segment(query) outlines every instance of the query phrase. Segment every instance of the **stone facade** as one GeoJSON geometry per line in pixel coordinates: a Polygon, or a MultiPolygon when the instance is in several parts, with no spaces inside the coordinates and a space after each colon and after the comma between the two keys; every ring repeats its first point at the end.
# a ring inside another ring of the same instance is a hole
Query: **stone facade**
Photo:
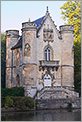
{"type": "Polygon", "coordinates": [[[24,87],[26,92],[27,92],[26,95],[34,96],[34,91],[36,95],[36,93],[35,91],[39,90],[39,91],[46,86],[54,87],[55,86],[65,87],[73,90],[74,86],[74,58],[73,43],[74,39],[73,34],[73,26],[69,25],[66,25],[60,26],[60,30],[57,29],[55,24],[51,17],[47,9],[45,16],[42,17],[32,22],[30,20],[27,22],[22,23],[22,35],[20,36],[18,30],[7,30],[6,33],[6,87],[22,86],[24,87]]]}

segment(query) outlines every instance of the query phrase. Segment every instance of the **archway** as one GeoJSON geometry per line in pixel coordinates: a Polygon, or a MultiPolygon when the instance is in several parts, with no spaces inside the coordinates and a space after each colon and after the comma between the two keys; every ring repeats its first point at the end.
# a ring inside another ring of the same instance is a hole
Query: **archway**
{"type": "Polygon", "coordinates": [[[49,74],[45,74],[44,79],[43,77],[44,83],[44,87],[47,86],[51,86],[51,82],[52,80],[50,75],[49,74]]]}

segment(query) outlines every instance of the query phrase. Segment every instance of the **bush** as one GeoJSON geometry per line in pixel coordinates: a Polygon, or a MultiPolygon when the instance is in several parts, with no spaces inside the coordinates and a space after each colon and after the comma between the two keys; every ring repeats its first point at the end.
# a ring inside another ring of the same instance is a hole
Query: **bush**
{"type": "Polygon", "coordinates": [[[30,97],[23,97],[22,100],[25,106],[31,109],[34,108],[34,100],[30,97]]]}
{"type": "Polygon", "coordinates": [[[10,108],[13,107],[14,109],[21,110],[27,110],[35,108],[34,107],[34,102],[33,98],[29,97],[16,97],[12,96],[14,97],[6,96],[4,99],[4,97],[0,100],[2,101],[1,106],[6,108],[10,108]]]}
{"type": "Polygon", "coordinates": [[[1,97],[12,96],[24,96],[24,88],[22,87],[15,87],[11,88],[2,88],[1,91],[1,97]]]}
{"type": "Polygon", "coordinates": [[[21,102],[22,97],[13,97],[14,104],[14,108],[17,109],[23,109],[24,108],[25,110],[25,107],[23,103],[24,102],[21,102]]]}
{"type": "Polygon", "coordinates": [[[5,103],[5,97],[3,98],[1,98],[1,107],[4,107],[5,103]]]}
{"type": "Polygon", "coordinates": [[[25,109],[29,110],[27,109],[33,109],[34,107],[34,100],[30,97],[13,97],[14,105],[14,106],[16,109],[27,110],[25,109]]]}
{"type": "Polygon", "coordinates": [[[5,106],[4,104],[5,108],[12,107],[13,107],[13,100],[10,96],[6,96],[8,97],[5,97],[5,106]]]}

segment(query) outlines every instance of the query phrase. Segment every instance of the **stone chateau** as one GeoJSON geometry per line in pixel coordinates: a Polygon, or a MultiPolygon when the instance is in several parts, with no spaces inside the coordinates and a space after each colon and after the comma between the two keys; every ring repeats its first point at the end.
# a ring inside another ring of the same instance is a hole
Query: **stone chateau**
{"type": "Polygon", "coordinates": [[[56,98],[77,97],[78,97],[78,93],[74,92],[74,50],[73,45],[74,41],[73,30],[73,26],[69,25],[63,25],[59,27],[60,29],[58,30],[54,22],[51,17],[47,6],[47,10],[44,16],[31,22],[30,20],[27,22],[22,23],[22,30],[21,28],[22,33],[20,36],[18,30],[7,30],[6,33],[6,87],[8,87],[23,86],[25,90],[25,95],[27,96],[35,97],[35,96],[39,99],[56,98]]]}

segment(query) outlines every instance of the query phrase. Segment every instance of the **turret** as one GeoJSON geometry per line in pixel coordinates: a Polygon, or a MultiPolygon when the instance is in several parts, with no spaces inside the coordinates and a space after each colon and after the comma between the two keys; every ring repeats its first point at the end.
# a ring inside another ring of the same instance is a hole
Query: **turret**
{"type": "Polygon", "coordinates": [[[32,22],[30,22],[30,18],[28,22],[22,23],[22,30],[23,44],[22,43],[23,47],[23,62],[26,63],[35,63],[36,61],[36,27],[34,23],[32,22]]]}
{"type": "Polygon", "coordinates": [[[73,26],[69,25],[62,25],[64,26],[60,26],[60,31],[62,38],[61,42],[62,40],[61,50],[61,65],[62,75],[61,73],[62,81],[61,82],[62,86],[67,86],[71,88],[74,86],[74,56],[73,47],[74,39],[73,30],[73,26]]]}
{"type": "Polygon", "coordinates": [[[19,35],[19,31],[17,30],[7,30],[6,33],[6,87],[11,87],[12,86],[13,74],[13,69],[12,71],[13,63],[13,51],[10,49],[17,43],[19,35]]]}

